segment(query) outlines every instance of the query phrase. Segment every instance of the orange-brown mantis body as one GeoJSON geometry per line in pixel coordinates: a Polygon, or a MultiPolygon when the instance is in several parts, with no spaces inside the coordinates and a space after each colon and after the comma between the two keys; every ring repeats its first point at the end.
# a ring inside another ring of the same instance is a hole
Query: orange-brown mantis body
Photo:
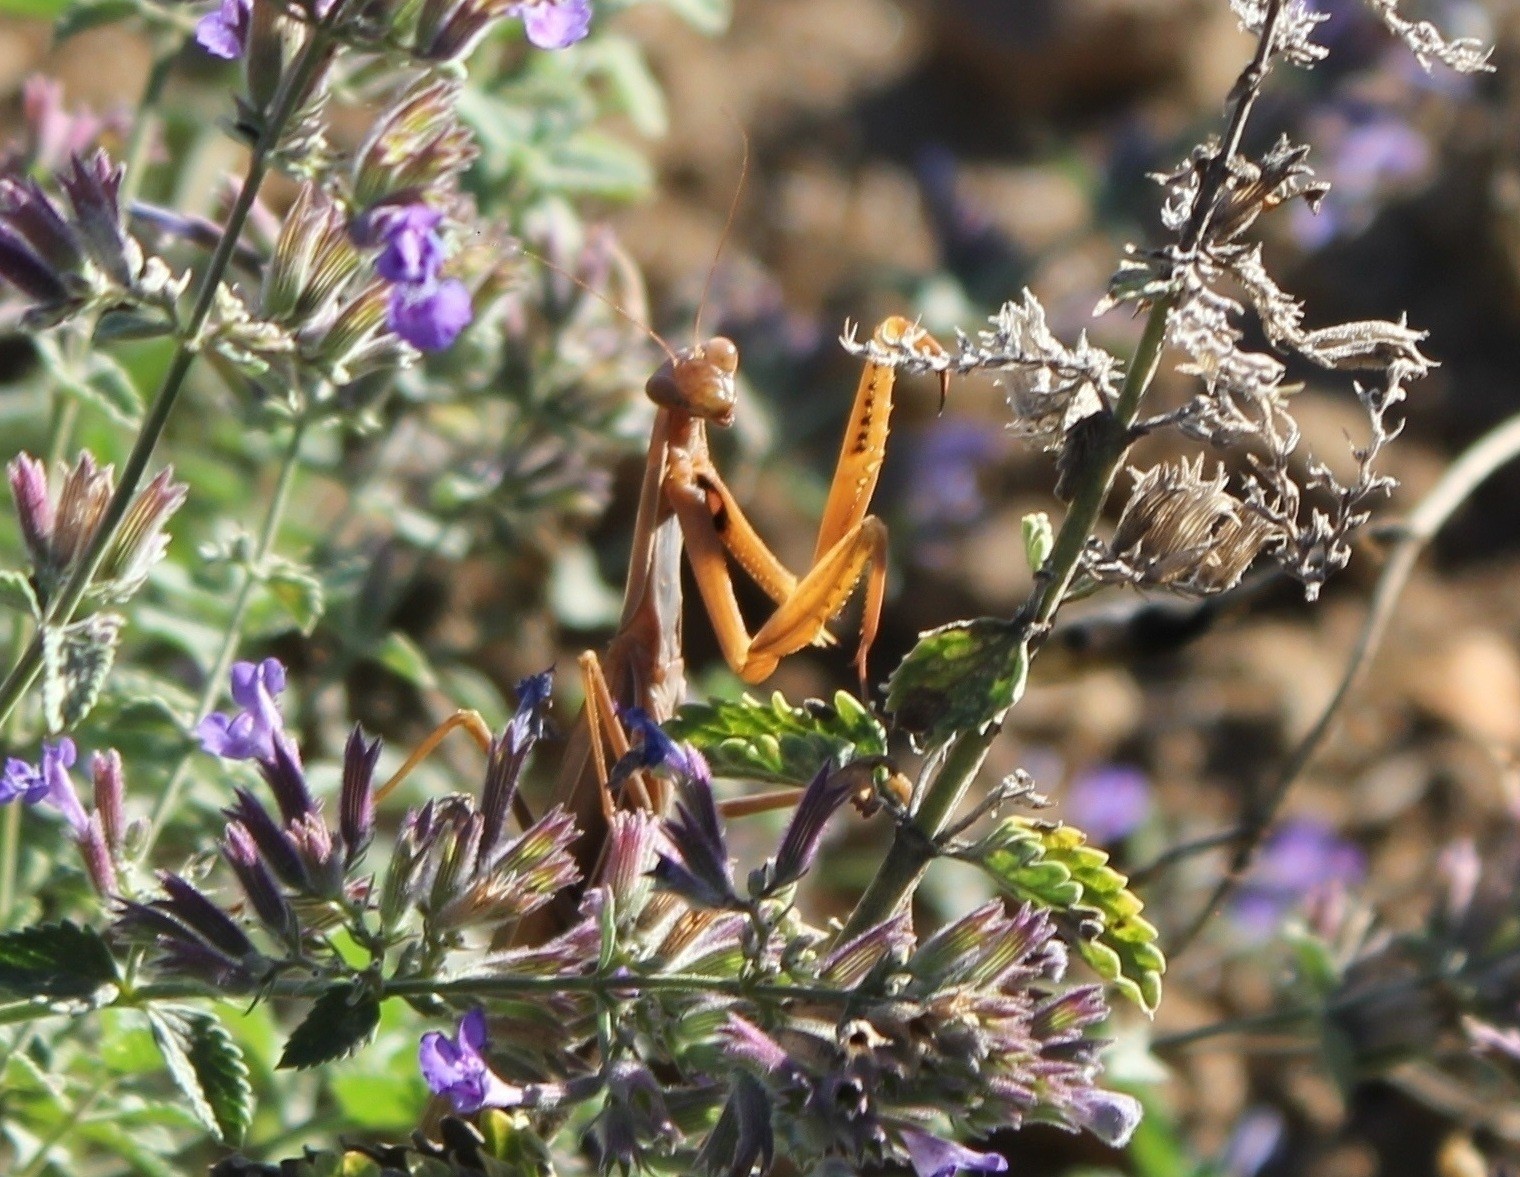
{"type": "MultiPolygon", "coordinates": [[[[616,802],[608,790],[607,748],[617,758],[628,751],[628,740],[616,716],[619,708],[640,707],[657,723],[671,718],[685,694],[681,636],[681,557],[684,549],[726,661],[747,684],[768,678],[782,659],[812,643],[832,641],[825,626],[865,577],[866,599],[855,665],[865,692],[867,656],[877,630],[885,589],[886,525],[867,512],[882,466],[889,429],[895,369],[868,361],[859,383],[820,525],[812,565],[798,578],[758,536],[711,460],[706,426],[732,424],[736,405],[737,346],[719,336],[678,352],[666,347],[668,359],[645,385],[657,408],[642,481],[629,571],[619,626],[602,659],[588,652],[579,659],[586,686],[586,707],[570,738],[552,799],[572,812],[582,833],[576,849],[585,878],[591,876],[616,802]],[[752,636],[740,612],[728,563],[731,558],[777,606],[772,615],[752,636]]],[[[383,797],[454,726],[466,726],[484,748],[490,733],[478,715],[460,712],[424,741],[380,793],[383,797]]],[[[893,316],[879,325],[874,336],[883,345],[907,343],[934,354],[941,346],[908,320],[893,316]]],[[[663,783],[651,777],[634,776],[625,785],[625,802],[664,812],[663,783]]],[[[795,798],[792,790],[727,803],[729,814],[757,811],[795,798]]]]}

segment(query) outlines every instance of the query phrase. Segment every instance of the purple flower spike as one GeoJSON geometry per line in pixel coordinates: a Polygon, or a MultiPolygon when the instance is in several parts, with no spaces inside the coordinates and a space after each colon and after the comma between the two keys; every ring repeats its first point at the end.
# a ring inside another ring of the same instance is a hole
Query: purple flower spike
{"type": "Polygon", "coordinates": [[[283,720],[275,699],[285,688],[285,671],[279,660],[268,658],[261,663],[239,662],[231,670],[231,691],[233,699],[245,710],[234,717],[218,712],[207,716],[196,729],[204,751],[226,759],[239,760],[249,759],[268,760],[273,759],[275,735],[283,733],[283,720]]]}
{"type": "Polygon", "coordinates": [[[484,1012],[477,1007],[461,1018],[456,1036],[452,1038],[437,1031],[424,1034],[419,1049],[419,1065],[425,1082],[432,1093],[448,1096],[457,1114],[468,1115],[487,1107],[507,1108],[520,1105],[525,1097],[522,1089],[507,1083],[489,1069],[483,1055],[487,1040],[484,1012]]]}
{"type": "Polygon", "coordinates": [[[1150,788],[1145,774],[1133,767],[1109,765],[1084,774],[1073,783],[1063,803],[1064,814],[1095,843],[1101,846],[1108,846],[1121,841],[1141,825],[1149,814],[1151,806],[1150,788]]]}
{"type": "Polygon", "coordinates": [[[468,288],[456,278],[430,282],[397,284],[392,290],[388,311],[389,326],[400,338],[422,351],[439,351],[449,348],[473,319],[473,306],[468,288]]]}
{"type": "Polygon", "coordinates": [[[376,271],[389,281],[407,283],[431,283],[436,279],[444,260],[444,243],[437,230],[443,213],[424,204],[417,203],[387,210],[380,228],[385,244],[376,262],[376,271]]]}
{"type": "Polygon", "coordinates": [[[568,48],[588,35],[592,12],[590,0],[538,0],[516,5],[514,13],[522,18],[526,35],[530,43],[539,48],[553,50],[568,48]]]}
{"type": "Polygon", "coordinates": [[[221,0],[220,8],[203,17],[196,26],[195,41],[211,55],[226,60],[234,60],[243,56],[246,51],[251,19],[251,0],[221,0]]]}
{"type": "Polygon", "coordinates": [[[918,1177],[953,1177],[958,1171],[1002,1172],[1008,1169],[1007,1159],[997,1153],[977,1151],[914,1128],[903,1127],[898,1130],[900,1140],[918,1177]]]}

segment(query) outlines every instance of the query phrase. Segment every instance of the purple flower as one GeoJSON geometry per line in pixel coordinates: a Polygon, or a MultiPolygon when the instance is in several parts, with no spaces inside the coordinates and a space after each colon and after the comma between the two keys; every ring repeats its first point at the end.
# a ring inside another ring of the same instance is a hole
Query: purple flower
{"type": "Polygon", "coordinates": [[[1144,822],[1150,811],[1151,801],[1148,779],[1140,770],[1129,766],[1107,765],[1082,775],[1071,786],[1063,801],[1063,813],[1096,844],[1107,846],[1122,840],[1144,822]]]}
{"type": "Polygon", "coordinates": [[[376,262],[376,271],[387,280],[406,283],[433,283],[437,277],[444,260],[444,243],[437,229],[443,213],[420,202],[387,209],[376,217],[377,228],[385,244],[376,262]]]}
{"type": "Polygon", "coordinates": [[[37,766],[15,758],[8,759],[0,781],[0,805],[20,799],[28,804],[47,803],[58,809],[67,821],[77,840],[83,840],[89,836],[90,822],[80,802],[69,770],[76,761],[77,752],[74,740],[64,737],[54,744],[43,744],[41,761],[37,766]]]}
{"type": "Polygon", "coordinates": [[[899,1138],[918,1177],[953,1177],[958,1171],[1003,1172],[1009,1167],[1006,1159],[998,1153],[977,1151],[914,1128],[900,1127],[899,1138]]]}
{"type": "Polygon", "coordinates": [[[404,340],[422,351],[437,351],[447,349],[473,319],[473,308],[468,288],[456,278],[422,283],[399,283],[392,289],[388,316],[390,328],[404,340]]]}
{"type": "Polygon", "coordinates": [[[1328,825],[1312,819],[1294,819],[1283,824],[1268,840],[1231,910],[1232,921],[1251,939],[1264,939],[1272,934],[1282,917],[1309,893],[1320,887],[1355,884],[1366,872],[1363,855],[1355,845],[1339,837],[1328,825]]]}
{"type": "Polygon", "coordinates": [[[236,760],[254,759],[264,761],[273,760],[276,735],[283,735],[283,720],[274,698],[285,689],[285,670],[278,660],[269,658],[260,663],[238,662],[231,669],[231,695],[243,711],[234,716],[219,712],[208,715],[198,726],[197,735],[205,751],[222,758],[236,760]]]}
{"type": "Polygon", "coordinates": [[[242,57],[246,51],[251,19],[251,0],[221,0],[220,7],[200,20],[196,26],[195,41],[211,55],[226,60],[233,60],[242,57]]]}
{"type": "Polygon", "coordinates": [[[588,34],[592,13],[590,0],[529,0],[513,6],[511,14],[522,18],[527,39],[538,48],[554,50],[565,48],[581,40],[588,34]]]}
{"type": "Polygon", "coordinates": [[[456,1036],[452,1038],[434,1030],[424,1035],[419,1048],[419,1064],[424,1080],[431,1092],[449,1097],[457,1114],[468,1115],[487,1107],[508,1108],[523,1103],[523,1089],[507,1083],[489,1069],[482,1054],[487,1042],[484,1011],[476,1007],[461,1018],[456,1036]]]}

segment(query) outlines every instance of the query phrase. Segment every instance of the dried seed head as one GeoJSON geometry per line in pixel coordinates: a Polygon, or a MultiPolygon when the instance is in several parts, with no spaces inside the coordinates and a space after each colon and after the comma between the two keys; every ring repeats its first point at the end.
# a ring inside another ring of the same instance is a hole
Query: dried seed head
{"type": "Polygon", "coordinates": [[[1203,458],[1176,464],[1164,463],[1144,472],[1134,471],[1136,482],[1110,543],[1090,556],[1087,571],[1097,579],[1167,589],[1189,595],[1207,595],[1233,587],[1273,536],[1272,526],[1226,490],[1227,478],[1221,466],[1212,478],[1203,477],[1203,458]]]}

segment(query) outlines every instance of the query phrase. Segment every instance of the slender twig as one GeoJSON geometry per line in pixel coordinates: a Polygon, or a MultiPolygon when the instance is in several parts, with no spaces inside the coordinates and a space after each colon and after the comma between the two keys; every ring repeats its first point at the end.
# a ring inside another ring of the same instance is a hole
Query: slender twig
{"type": "MultiPolygon", "coordinates": [[[[1016,652],[1019,657],[1033,656],[1033,646],[1059,610],[1081,565],[1081,557],[1129,449],[1143,397],[1154,378],[1164,347],[1168,317],[1177,297],[1170,294],[1154,302],[1116,402],[1106,420],[1044,567],[1017,618],[1024,623],[1029,643],[1016,652]]],[[[911,822],[900,826],[879,870],[841,931],[841,939],[857,935],[899,910],[934,856],[936,843],[980,769],[1004,719],[1000,714],[979,730],[960,735],[953,742],[938,774],[926,789],[911,822]]],[[[1230,179],[1230,161],[1238,150],[1249,116],[1263,85],[1274,48],[1283,0],[1270,0],[1255,52],[1234,86],[1226,135],[1200,178],[1190,221],[1179,238],[1182,255],[1194,253],[1205,239],[1218,197],[1230,179]]]]}
{"type": "MultiPolygon", "coordinates": [[[[222,692],[223,684],[242,637],[242,626],[257,587],[262,581],[265,565],[272,552],[290,497],[307,423],[301,418],[295,423],[280,466],[277,481],[252,551],[243,570],[242,581],[225,625],[221,645],[206,678],[195,710],[193,727],[208,715],[222,692]]],[[[160,835],[177,806],[195,750],[193,744],[182,751],[156,803],[138,855],[139,861],[147,861],[160,835]]]]}
{"type": "MultiPolygon", "coordinates": [[[[1497,425],[1462,453],[1399,528],[1386,564],[1373,591],[1366,619],[1335,691],[1314,724],[1283,765],[1271,787],[1246,813],[1240,826],[1220,841],[1238,843],[1229,868],[1187,929],[1171,944],[1174,961],[1194,940],[1235,891],[1251,865],[1263,839],[1294,784],[1314,758],[1379,647],[1400,597],[1422,551],[1450,518],[1489,476],[1520,454],[1520,414],[1497,425]]],[[[1159,859],[1146,873],[1153,875],[1162,863],[1159,859]]],[[[1182,856],[1170,851],[1170,862],[1182,856]]],[[[1201,841],[1190,844],[1195,848],[1205,848],[1201,841]]]]}
{"type": "Polygon", "coordinates": [[[123,209],[129,208],[140,192],[158,119],[158,107],[182,42],[177,38],[172,48],[161,49],[152,62],[141,97],[136,107],[133,122],[123,156],[124,170],[120,199],[123,209]]]}
{"type": "Polygon", "coordinates": [[[220,284],[289,119],[297,112],[309,85],[323,65],[331,47],[330,34],[319,26],[312,35],[298,61],[282,81],[282,88],[252,152],[241,190],[227,220],[225,231],[202,276],[198,292],[161,385],[152,402],[90,544],[66,582],[51,601],[33,637],[0,687],[0,724],[4,724],[41,669],[44,633],[67,624],[83,599],[106,552],[127,513],[203,342],[200,337],[220,284]]]}

